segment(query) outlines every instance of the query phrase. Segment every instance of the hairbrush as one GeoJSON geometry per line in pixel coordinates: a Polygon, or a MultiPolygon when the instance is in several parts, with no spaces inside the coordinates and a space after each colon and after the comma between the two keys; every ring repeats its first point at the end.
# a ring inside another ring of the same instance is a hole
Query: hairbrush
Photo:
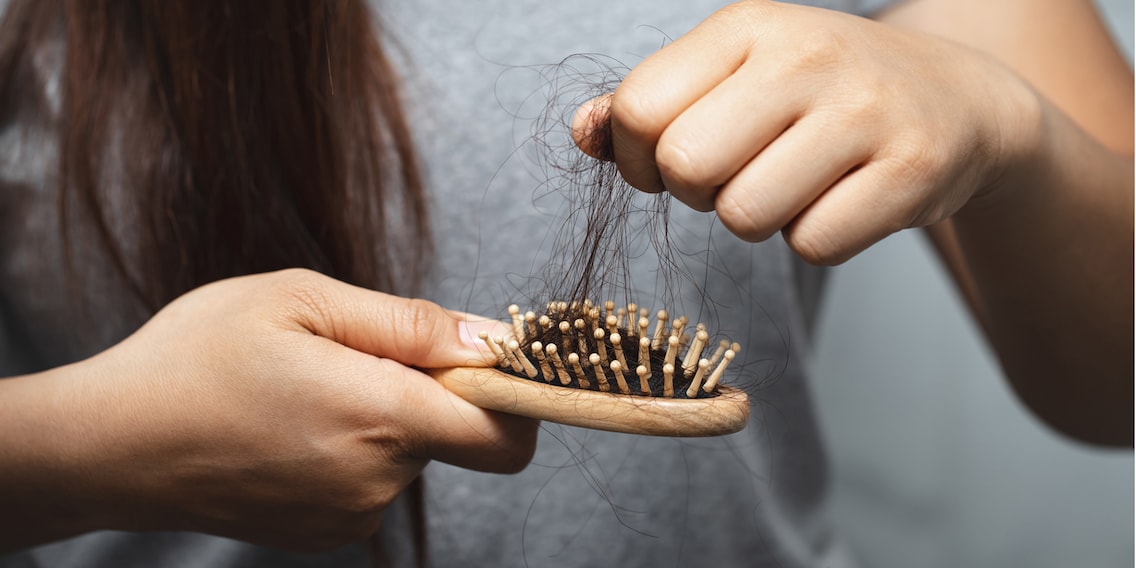
{"type": "Polygon", "coordinates": [[[658,311],[652,333],[648,309],[632,304],[617,307],[612,300],[600,306],[586,300],[578,302],[550,302],[539,316],[530,310],[522,315],[518,305],[509,306],[513,332],[507,337],[491,337],[483,331],[479,337],[497,357],[497,369],[465,367],[429,371],[444,387],[479,407],[570,425],[635,434],[684,437],[716,436],[742,430],[748,418],[749,402],[745,391],[720,384],[724,371],[740,350],[739,344],[720,339],[715,349],[710,349],[710,336],[702,323],[688,331],[689,320],[684,316],[671,319],[666,310],[658,311]]]}

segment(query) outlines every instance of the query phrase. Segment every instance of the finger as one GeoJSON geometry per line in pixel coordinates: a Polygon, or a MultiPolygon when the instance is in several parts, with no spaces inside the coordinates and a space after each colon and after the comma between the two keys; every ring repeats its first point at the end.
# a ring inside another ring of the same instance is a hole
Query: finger
{"type": "Polygon", "coordinates": [[[762,62],[751,59],[712,90],[685,109],[665,130],[659,139],[654,156],[665,188],[678,199],[696,210],[709,211],[713,209],[715,193],[804,112],[808,98],[801,95],[784,80],[778,80],[779,72],[762,62]]]}
{"type": "Polygon", "coordinates": [[[614,160],[614,151],[612,147],[610,116],[611,93],[591,99],[578,107],[573,117],[571,131],[574,142],[581,151],[594,158],[609,161],[614,160]]]}
{"type": "Polygon", "coordinates": [[[539,422],[528,418],[481,409],[452,394],[429,376],[389,360],[379,359],[375,376],[382,377],[383,387],[378,402],[380,410],[404,427],[411,442],[408,447],[413,457],[437,460],[468,469],[498,473],[514,473],[524,468],[530,461],[534,452],[539,422]],[[389,401],[397,401],[393,408],[389,401]]]}
{"type": "Polygon", "coordinates": [[[632,186],[644,191],[657,192],[664,189],[655,161],[655,149],[658,140],[668,125],[688,107],[733,73],[745,59],[746,49],[739,44],[740,39],[737,33],[727,33],[721,17],[713,17],[635,67],[622,82],[613,95],[610,109],[611,117],[612,145],[620,173],[632,186]]]}
{"type": "Polygon", "coordinates": [[[724,226],[739,237],[752,242],[765,240],[787,225],[838,180],[869,157],[873,144],[872,138],[864,135],[847,136],[847,129],[838,127],[826,116],[814,114],[801,120],[779,136],[723,186],[716,196],[715,207],[724,226]]]}
{"type": "Polygon", "coordinates": [[[484,330],[493,335],[507,335],[510,328],[496,320],[448,311],[431,302],[394,296],[350,285],[310,271],[285,271],[280,274],[282,290],[295,308],[288,316],[306,330],[349,347],[375,356],[389,358],[406,365],[428,368],[495,365],[495,357],[484,342],[478,340],[478,332],[484,330]]]}
{"type": "Polygon", "coordinates": [[[885,167],[881,162],[875,162],[850,174],[836,183],[794,219],[783,231],[786,241],[795,252],[808,262],[820,265],[834,265],[842,263],[887,236],[909,226],[917,201],[912,197],[918,193],[911,188],[897,188],[888,183],[882,173],[885,167]]]}

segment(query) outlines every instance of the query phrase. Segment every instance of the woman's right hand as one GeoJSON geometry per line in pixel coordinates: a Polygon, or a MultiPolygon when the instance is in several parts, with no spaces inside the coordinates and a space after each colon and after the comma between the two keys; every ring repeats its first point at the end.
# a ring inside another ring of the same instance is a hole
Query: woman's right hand
{"type": "Polygon", "coordinates": [[[353,287],[305,270],[286,271],[224,280],[196,289],[169,304],[131,337],[89,360],[48,372],[0,381],[0,501],[0,521],[34,518],[37,510],[70,519],[68,526],[46,531],[32,523],[0,538],[0,551],[94,529],[199,531],[289,549],[319,550],[363,538],[376,530],[383,510],[431,459],[486,472],[516,472],[526,466],[534,451],[537,423],[528,419],[482,410],[449,393],[428,376],[411,368],[487,365],[493,358],[477,346],[477,331],[502,324],[492,321],[471,321],[425,301],[404,299],[353,287]]]}

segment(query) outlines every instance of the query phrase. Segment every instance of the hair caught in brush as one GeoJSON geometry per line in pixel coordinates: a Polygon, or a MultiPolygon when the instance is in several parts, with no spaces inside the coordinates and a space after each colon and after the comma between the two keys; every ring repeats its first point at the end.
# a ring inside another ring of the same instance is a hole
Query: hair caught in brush
{"type": "MultiPolygon", "coordinates": [[[[725,318],[730,312],[749,314],[763,311],[754,296],[748,271],[734,272],[752,246],[727,239],[728,250],[712,239],[716,221],[712,216],[671,209],[670,195],[641,193],[626,183],[611,160],[596,159],[581,151],[571,130],[579,105],[614,90],[628,69],[609,57],[577,54],[554,65],[506,69],[538,76],[539,88],[510,113],[530,130],[512,160],[526,160],[537,180],[531,212],[548,221],[547,231],[526,235],[510,235],[501,248],[482,245],[480,254],[488,256],[520,252],[525,262],[507,274],[510,296],[492,298],[499,316],[511,320],[514,338],[486,338],[499,357],[499,369],[544,389],[537,398],[575,414],[588,414],[591,403],[577,405],[579,389],[601,392],[583,394],[628,402],[609,414],[621,420],[635,409],[658,406],[685,407],[664,416],[672,424],[728,399],[704,388],[727,351],[738,352],[733,339],[770,347],[780,336],[783,347],[766,360],[751,356],[749,367],[738,356],[727,375],[716,378],[752,394],[782,372],[788,362],[786,337],[767,313],[766,326],[746,318],[725,318]],[[673,339],[688,349],[701,331],[707,348],[702,376],[696,381],[700,361],[672,352],[672,385],[666,385],[667,350],[673,339]],[[644,387],[637,369],[647,365],[653,375],[644,387]],[[517,246],[517,238],[527,238],[528,251],[517,246]],[[639,349],[646,338],[646,357],[639,349]],[[528,365],[514,355],[520,350],[528,365]]],[[[580,421],[547,419],[543,428],[554,441],[543,446],[529,471],[538,480],[548,470],[548,480],[532,496],[520,535],[525,565],[549,565],[560,558],[571,564],[589,544],[580,537],[603,517],[634,547],[676,550],[679,565],[688,528],[696,525],[683,508],[671,506],[695,498],[698,490],[680,481],[710,462],[718,473],[737,472],[761,485],[767,475],[736,447],[762,443],[765,428],[751,436],[694,439],[683,433],[611,438],[590,424],[579,430],[561,427],[558,423],[581,425],[580,421]],[[655,463],[659,456],[677,454],[700,464],[656,471],[676,492],[658,501],[640,502],[645,489],[623,469],[624,463],[655,463]],[[553,485],[577,490],[572,502],[594,504],[588,516],[566,517],[564,498],[545,493],[553,485]],[[538,511],[564,520],[553,525],[528,521],[538,511]]],[[[593,153],[611,159],[609,129],[587,132],[585,144],[610,151],[593,153]]],[[[502,397],[513,405],[531,390],[508,385],[502,397]]],[[[470,304],[474,294],[489,294],[485,287],[470,286],[470,304]]],[[[487,216],[484,227],[497,220],[487,216]]]]}
{"type": "MultiPolygon", "coordinates": [[[[540,69],[544,107],[533,122],[528,144],[543,178],[535,199],[554,194],[562,203],[541,256],[535,261],[529,282],[537,284],[525,294],[528,306],[510,305],[509,312],[514,324],[514,337],[483,338],[498,356],[499,367],[512,375],[554,385],[615,393],[680,398],[712,397],[726,367],[742,346],[713,332],[712,326],[672,312],[683,290],[695,290],[704,307],[713,305],[671,238],[671,197],[668,193],[648,194],[634,189],[622,178],[613,159],[610,127],[599,127],[583,133],[573,131],[573,117],[582,104],[612,92],[628,69],[598,55],[574,55],[553,66],[540,69]],[[653,259],[651,274],[635,274],[631,262],[641,258],[653,259]]],[[[592,113],[607,113],[602,103],[590,106],[592,113]]],[[[584,123],[607,124],[605,115],[584,123]]]]}

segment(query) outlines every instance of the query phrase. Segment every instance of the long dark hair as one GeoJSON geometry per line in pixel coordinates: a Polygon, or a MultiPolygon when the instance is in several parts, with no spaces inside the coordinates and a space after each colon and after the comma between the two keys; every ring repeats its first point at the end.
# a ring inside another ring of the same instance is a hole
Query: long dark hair
{"type": "MultiPolygon", "coordinates": [[[[61,96],[57,117],[59,209],[65,246],[78,231],[95,236],[128,287],[152,311],[194,286],[229,276],[296,266],[309,267],[356,284],[387,291],[412,292],[421,280],[430,250],[425,199],[397,92],[397,79],[378,37],[377,26],[363,0],[213,1],[189,0],[12,0],[0,31],[0,113],[10,112],[35,84],[31,79],[35,52],[51,42],[62,43],[61,96]],[[129,243],[115,224],[124,217],[132,220],[129,243]],[[112,203],[127,204],[128,212],[117,211],[112,203]]],[[[98,269],[81,255],[65,253],[74,276],[98,269]]]]}

